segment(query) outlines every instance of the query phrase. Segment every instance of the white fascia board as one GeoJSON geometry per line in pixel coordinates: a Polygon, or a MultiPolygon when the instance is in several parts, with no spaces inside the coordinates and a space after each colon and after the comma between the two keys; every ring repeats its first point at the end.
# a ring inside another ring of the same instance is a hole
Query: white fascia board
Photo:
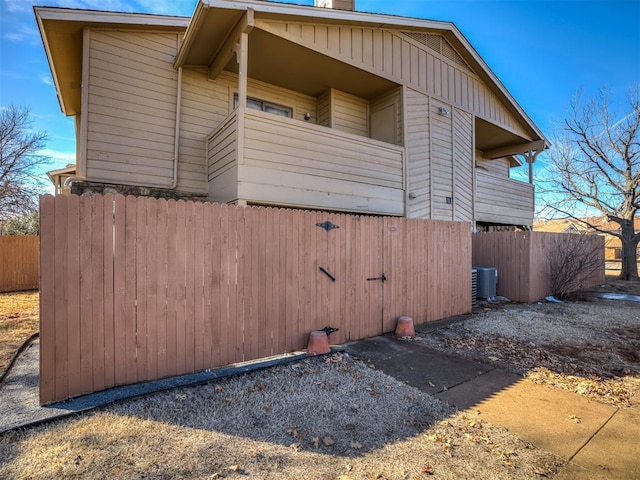
{"type": "Polygon", "coordinates": [[[50,7],[36,7],[34,9],[38,18],[44,20],[49,20],[70,21],[88,23],[103,23],[142,26],[177,27],[187,27],[189,23],[189,17],[168,16],[138,13],[110,12],[102,11],[73,9],[50,7]]]}

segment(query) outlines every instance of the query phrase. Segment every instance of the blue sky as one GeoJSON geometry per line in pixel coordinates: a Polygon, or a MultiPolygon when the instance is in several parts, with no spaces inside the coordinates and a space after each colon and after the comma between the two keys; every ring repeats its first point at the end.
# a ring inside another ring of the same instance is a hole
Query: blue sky
{"type": "MultiPolygon", "coordinates": [[[[586,96],[593,96],[601,86],[609,87],[617,94],[623,96],[631,84],[640,82],[640,0],[356,0],[356,10],[454,22],[463,34],[528,114],[547,136],[552,136],[555,121],[563,120],[569,99],[582,87],[586,96]]],[[[60,168],[75,160],[74,119],[65,117],[60,111],[47,62],[32,10],[34,4],[40,5],[191,16],[197,0],[0,0],[0,107],[12,104],[30,107],[35,121],[35,128],[50,133],[45,153],[53,160],[47,169],[60,168]]],[[[314,0],[301,0],[288,2],[312,5],[314,0]]]]}

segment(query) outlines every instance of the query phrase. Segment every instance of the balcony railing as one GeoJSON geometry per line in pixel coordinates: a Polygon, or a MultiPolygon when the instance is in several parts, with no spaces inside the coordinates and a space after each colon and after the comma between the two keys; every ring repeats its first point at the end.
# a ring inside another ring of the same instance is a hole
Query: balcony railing
{"type": "Polygon", "coordinates": [[[530,184],[482,171],[476,169],[476,190],[475,213],[476,221],[502,224],[525,225],[532,225],[534,213],[534,187],[530,184]]]}

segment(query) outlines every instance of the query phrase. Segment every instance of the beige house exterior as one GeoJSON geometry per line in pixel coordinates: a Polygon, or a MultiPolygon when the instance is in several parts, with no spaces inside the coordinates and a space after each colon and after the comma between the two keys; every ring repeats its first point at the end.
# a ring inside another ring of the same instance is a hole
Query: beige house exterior
{"type": "Polygon", "coordinates": [[[77,141],[76,192],[106,185],[127,192],[198,198],[213,202],[268,205],[470,222],[479,229],[489,226],[532,226],[534,210],[533,164],[537,155],[548,146],[547,140],[460,32],[450,23],[356,12],[351,1],[320,1],[313,7],[259,1],[199,0],[191,18],[37,7],[35,12],[63,113],[75,117],[77,141]],[[528,162],[530,183],[510,179],[509,170],[528,162]]]}

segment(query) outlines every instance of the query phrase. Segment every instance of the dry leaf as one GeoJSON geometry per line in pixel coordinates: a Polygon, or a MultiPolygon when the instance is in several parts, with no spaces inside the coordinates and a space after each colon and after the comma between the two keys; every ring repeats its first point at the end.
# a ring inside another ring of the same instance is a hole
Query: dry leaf
{"type": "Polygon", "coordinates": [[[571,419],[577,424],[581,423],[581,418],[575,415],[570,415],[570,419],[571,419]]]}
{"type": "Polygon", "coordinates": [[[301,437],[301,436],[298,430],[296,429],[291,429],[287,431],[291,436],[297,439],[301,437]]]}
{"type": "Polygon", "coordinates": [[[271,408],[269,404],[265,404],[263,407],[264,411],[267,412],[271,410],[271,408]]]}
{"type": "Polygon", "coordinates": [[[301,449],[301,444],[298,442],[297,442],[290,445],[290,448],[297,452],[301,449]]]}
{"type": "Polygon", "coordinates": [[[347,475],[339,475],[337,478],[337,480],[352,480],[352,477],[351,477],[347,475]]]}
{"type": "Polygon", "coordinates": [[[349,423],[345,425],[345,428],[348,430],[353,430],[355,429],[355,425],[351,423],[349,423]]]}
{"type": "Polygon", "coordinates": [[[240,470],[240,466],[236,464],[237,465],[233,465],[229,467],[228,466],[228,471],[229,470],[233,472],[239,472],[240,470]]]}
{"type": "Polygon", "coordinates": [[[435,471],[433,466],[429,464],[422,467],[421,472],[425,474],[432,475],[433,475],[435,471]]]}
{"type": "Polygon", "coordinates": [[[334,445],[335,443],[335,442],[332,437],[328,436],[326,436],[322,438],[322,441],[325,446],[330,447],[334,445]]]}
{"type": "Polygon", "coordinates": [[[355,450],[360,450],[362,448],[362,444],[356,441],[352,441],[351,444],[351,448],[353,448],[355,450]]]}
{"type": "Polygon", "coordinates": [[[218,385],[215,387],[215,391],[218,392],[220,392],[224,390],[224,387],[220,385],[218,385]]]}

